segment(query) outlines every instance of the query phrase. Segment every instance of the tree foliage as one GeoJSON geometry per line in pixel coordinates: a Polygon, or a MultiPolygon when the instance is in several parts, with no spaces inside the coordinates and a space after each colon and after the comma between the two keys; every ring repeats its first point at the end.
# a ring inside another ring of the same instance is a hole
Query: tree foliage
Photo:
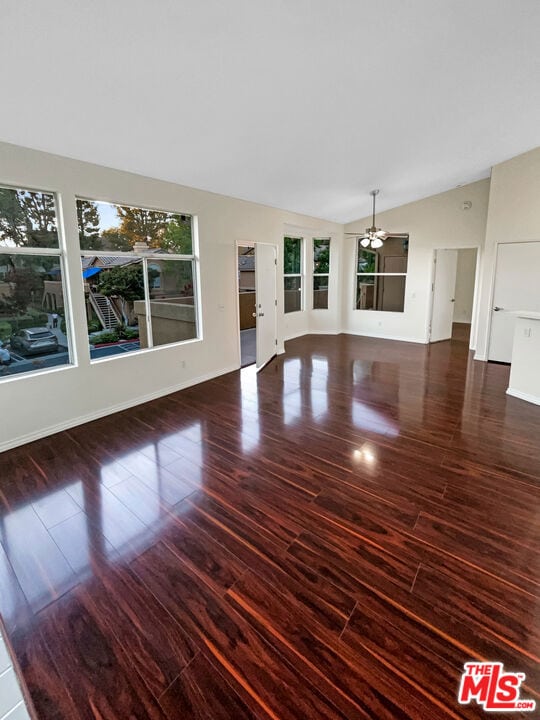
{"type": "Polygon", "coordinates": [[[87,249],[97,250],[101,249],[103,244],[100,237],[99,224],[100,219],[96,202],[85,200],[77,200],[77,215],[78,221],[80,246],[81,250],[89,250],[87,249]]]}
{"type": "Polygon", "coordinates": [[[100,293],[106,296],[117,296],[128,302],[145,299],[144,288],[143,268],[141,263],[116,267],[101,273],[100,274],[98,289],[100,293]]]}
{"type": "MultiPolygon", "coordinates": [[[[136,264],[121,266],[113,268],[105,272],[100,273],[100,281],[98,287],[99,292],[108,297],[114,296],[119,298],[121,304],[123,321],[124,325],[128,325],[128,314],[126,310],[126,305],[132,303],[137,300],[145,300],[144,278],[142,262],[136,264]]],[[[149,268],[148,273],[150,285],[157,274],[155,270],[149,268]]]]}
{"type": "Polygon", "coordinates": [[[114,250],[124,252],[131,251],[133,246],[128,237],[122,234],[118,228],[109,228],[104,230],[103,231],[101,237],[103,249],[110,250],[114,250]]]}
{"type": "Polygon", "coordinates": [[[301,270],[301,245],[302,241],[300,238],[284,237],[284,274],[300,274],[301,270]]]}
{"type": "Polygon", "coordinates": [[[119,232],[128,239],[132,247],[138,242],[146,242],[150,248],[157,248],[161,246],[161,241],[165,233],[169,221],[173,216],[172,214],[139,208],[134,208],[123,206],[117,206],[116,210],[120,221],[119,232]]]}
{"type": "Polygon", "coordinates": [[[1,188],[0,193],[0,240],[8,245],[13,246],[40,248],[53,248],[58,247],[58,238],[55,205],[53,196],[45,193],[1,188]]]}
{"type": "Polygon", "coordinates": [[[314,239],[314,272],[320,274],[329,274],[330,252],[330,241],[327,239],[314,239]]]}
{"type": "Polygon", "coordinates": [[[161,248],[175,254],[186,255],[192,254],[192,233],[191,218],[184,216],[174,216],[167,225],[161,244],[161,248]]]}
{"type": "Polygon", "coordinates": [[[41,293],[43,286],[43,280],[39,273],[31,267],[13,268],[9,274],[8,280],[12,285],[12,291],[9,299],[12,306],[20,313],[24,313],[33,300],[36,293],[41,293]]]}

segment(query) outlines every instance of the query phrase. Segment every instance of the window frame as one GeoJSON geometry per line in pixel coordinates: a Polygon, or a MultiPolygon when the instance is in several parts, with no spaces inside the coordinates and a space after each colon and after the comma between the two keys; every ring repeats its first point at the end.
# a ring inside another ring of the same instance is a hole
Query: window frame
{"type": "Polygon", "coordinates": [[[98,199],[80,195],[75,195],[75,208],[78,201],[84,201],[178,215],[184,215],[191,218],[191,228],[192,254],[142,252],[113,250],[82,250],[78,238],[78,248],[79,258],[88,257],[118,257],[135,258],[142,261],[143,278],[145,298],[145,318],[148,346],[123,354],[117,354],[99,358],[90,358],[90,364],[104,363],[139,354],[201,341],[203,340],[200,282],[200,264],[199,249],[198,216],[182,211],[165,209],[162,207],[137,205],[129,202],[123,202],[101,198],[98,199]],[[150,263],[157,260],[186,261],[191,262],[192,272],[195,326],[195,337],[154,346],[151,319],[151,290],[148,279],[148,270],[150,263]]]}
{"type": "Polygon", "coordinates": [[[330,276],[332,239],[329,235],[328,237],[312,237],[312,247],[313,269],[312,278],[319,277],[327,277],[328,281],[327,300],[327,304],[325,308],[315,307],[315,283],[312,281],[312,310],[329,310],[329,292],[330,276]],[[328,251],[329,255],[328,264],[328,273],[319,273],[315,272],[315,241],[328,241],[328,251]]]}
{"type": "MultiPolygon", "coordinates": [[[[356,242],[353,291],[353,311],[364,312],[384,312],[400,314],[405,312],[406,289],[406,285],[409,266],[408,249],[407,252],[407,271],[403,273],[377,272],[358,272],[358,264],[361,251],[373,252],[378,260],[379,255],[375,251],[368,247],[367,248],[361,247],[360,242],[361,238],[357,238],[356,242]],[[358,277],[374,277],[374,287],[376,292],[378,286],[377,277],[404,277],[405,281],[403,295],[403,310],[379,310],[375,308],[357,308],[358,298],[358,277]]],[[[390,233],[387,238],[387,240],[393,237],[390,233]]]]}
{"type": "Polygon", "coordinates": [[[283,265],[284,292],[284,314],[289,314],[297,312],[304,312],[304,301],[305,275],[304,271],[305,267],[304,257],[305,247],[305,239],[303,236],[289,235],[284,235],[283,238],[284,246],[283,259],[285,264],[285,240],[287,239],[300,240],[300,273],[285,273],[285,269],[283,265]],[[291,310],[287,311],[285,308],[285,278],[296,278],[296,277],[300,279],[300,308],[296,310],[291,310]]]}
{"type": "Polygon", "coordinates": [[[62,364],[44,368],[38,368],[28,371],[0,377],[0,383],[14,381],[67,370],[77,367],[78,362],[74,339],[74,324],[70,288],[70,284],[67,269],[69,264],[66,239],[64,228],[61,197],[57,190],[46,189],[42,187],[16,185],[9,183],[0,182],[0,189],[38,193],[51,196],[53,200],[58,242],[58,248],[38,247],[5,246],[0,244],[0,258],[4,255],[15,255],[31,257],[57,257],[61,276],[63,303],[66,329],[68,362],[62,364]]]}

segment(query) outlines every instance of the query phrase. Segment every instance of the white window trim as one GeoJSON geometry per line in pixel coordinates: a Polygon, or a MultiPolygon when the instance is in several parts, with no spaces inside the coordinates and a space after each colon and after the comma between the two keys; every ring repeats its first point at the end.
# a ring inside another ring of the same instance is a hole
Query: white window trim
{"type": "Polygon", "coordinates": [[[300,278],[300,307],[298,310],[288,311],[284,310],[284,314],[290,315],[291,314],[304,311],[305,291],[305,271],[304,273],[305,265],[305,238],[302,236],[297,236],[293,234],[285,234],[283,239],[288,238],[296,240],[300,240],[301,244],[300,249],[300,273],[287,273],[283,272],[283,278],[293,278],[297,277],[300,278]]]}
{"type": "Polygon", "coordinates": [[[315,240],[320,240],[328,241],[329,255],[329,273],[320,273],[312,272],[312,278],[319,277],[328,277],[328,287],[327,308],[316,308],[314,305],[314,300],[315,284],[312,282],[312,310],[316,311],[323,310],[321,311],[328,310],[330,305],[329,289],[330,283],[331,254],[331,253],[332,243],[332,237],[312,237],[312,252],[313,268],[315,263],[315,240]]]}
{"type": "Polygon", "coordinates": [[[202,316],[200,282],[200,268],[198,222],[198,216],[182,211],[166,209],[104,199],[97,199],[75,195],[75,204],[77,200],[114,205],[119,205],[136,209],[140,209],[186,216],[191,218],[192,234],[192,253],[188,255],[168,253],[159,254],[148,252],[137,253],[130,251],[82,250],[79,245],[79,257],[128,257],[142,260],[145,295],[145,306],[148,347],[136,350],[123,354],[113,355],[106,357],[90,359],[90,364],[113,361],[151,351],[202,341],[202,316]],[[148,264],[151,260],[172,260],[189,261],[192,265],[193,295],[195,303],[195,337],[184,340],[158,345],[153,345],[153,335],[151,323],[150,292],[148,281],[148,264]]]}
{"type": "Polygon", "coordinates": [[[24,378],[72,369],[78,365],[74,345],[74,329],[70,287],[66,270],[67,266],[67,250],[61,203],[61,198],[58,192],[36,187],[24,187],[1,183],[0,187],[7,190],[24,191],[49,195],[53,198],[58,240],[58,248],[37,248],[14,246],[0,246],[0,255],[40,256],[57,257],[61,273],[62,291],[66,321],[66,336],[68,340],[68,362],[64,364],[41,369],[36,369],[0,378],[0,382],[11,381],[16,381],[24,378]]]}

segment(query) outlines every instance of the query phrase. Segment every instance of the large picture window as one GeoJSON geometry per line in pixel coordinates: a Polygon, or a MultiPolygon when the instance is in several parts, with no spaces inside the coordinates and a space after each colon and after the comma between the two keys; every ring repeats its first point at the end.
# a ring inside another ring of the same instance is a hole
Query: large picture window
{"type": "Polygon", "coordinates": [[[197,272],[194,246],[192,217],[188,215],[113,204],[78,198],[77,207],[87,323],[91,358],[96,359],[198,338],[198,317],[196,299],[196,284],[197,272]]]}
{"type": "Polygon", "coordinates": [[[357,249],[356,292],[356,309],[398,312],[404,312],[404,307],[409,241],[407,236],[394,237],[390,236],[384,241],[383,247],[376,249],[362,248],[359,239],[357,249]]]}
{"type": "Polygon", "coordinates": [[[330,265],[330,238],[319,239],[314,237],[313,242],[313,309],[328,309],[328,294],[330,265]]]}
{"type": "Polygon", "coordinates": [[[55,197],[51,193],[0,187],[0,379],[12,376],[70,364],[70,347],[64,284],[63,253],[59,239],[55,197]]]}
{"type": "Polygon", "coordinates": [[[302,296],[303,292],[302,271],[303,266],[302,255],[302,247],[303,239],[299,238],[286,236],[284,239],[284,312],[288,313],[302,310],[303,304],[303,300],[302,296]]]}

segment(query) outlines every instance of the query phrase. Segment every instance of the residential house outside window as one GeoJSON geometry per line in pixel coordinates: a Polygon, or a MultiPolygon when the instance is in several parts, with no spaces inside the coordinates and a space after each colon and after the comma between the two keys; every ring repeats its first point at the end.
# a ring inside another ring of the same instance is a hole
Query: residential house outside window
{"type": "Polygon", "coordinates": [[[330,266],[330,238],[313,238],[313,309],[328,309],[328,294],[330,266]]]}
{"type": "Polygon", "coordinates": [[[397,237],[388,236],[381,247],[377,249],[363,248],[358,239],[357,252],[356,287],[355,309],[397,312],[404,312],[405,293],[408,261],[408,254],[409,240],[407,235],[397,237]]]}
{"type": "Polygon", "coordinates": [[[301,311],[303,307],[303,289],[302,274],[303,266],[302,249],[303,239],[299,238],[286,236],[284,239],[284,312],[287,313],[301,311]]]}
{"type": "Polygon", "coordinates": [[[190,215],[121,205],[77,198],[77,208],[86,312],[91,358],[95,359],[134,352],[143,349],[187,341],[198,338],[197,277],[197,260],[194,246],[193,219],[190,215]]]}
{"type": "Polygon", "coordinates": [[[51,193],[32,190],[0,187],[0,379],[71,364],[71,355],[64,280],[64,255],[63,244],[59,238],[55,195],[51,193]]]}

